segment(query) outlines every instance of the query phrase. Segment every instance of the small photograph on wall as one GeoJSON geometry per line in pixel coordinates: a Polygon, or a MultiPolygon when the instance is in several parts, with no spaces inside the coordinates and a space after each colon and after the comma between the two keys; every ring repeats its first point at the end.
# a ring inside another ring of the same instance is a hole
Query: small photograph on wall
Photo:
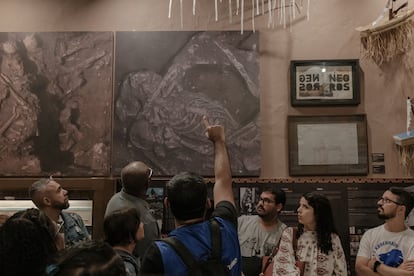
{"type": "Polygon", "coordinates": [[[149,210],[150,212],[157,221],[160,229],[162,228],[162,224],[164,208],[163,209],[164,192],[164,188],[162,187],[151,187],[147,189],[146,196],[146,200],[149,204],[149,210]]]}
{"type": "Polygon", "coordinates": [[[134,160],[140,160],[148,164],[153,170],[155,176],[170,176],[182,171],[193,171],[206,176],[214,176],[213,145],[206,138],[202,118],[206,114],[210,124],[224,124],[229,155],[234,176],[257,176],[260,172],[260,142],[258,121],[259,117],[259,76],[258,33],[246,32],[242,35],[238,32],[184,32],[117,32],[115,42],[115,67],[114,128],[112,162],[113,174],[118,175],[122,167],[134,160]]]}
{"type": "Polygon", "coordinates": [[[20,33],[5,32],[0,35],[0,176],[27,176],[50,175],[73,176],[93,175],[100,176],[109,174],[110,156],[112,86],[113,32],[74,32],[20,33]]]}
{"type": "Polygon", "coordinates": [[[240,187],[240,214],[245,215],[249,215],[256,214],[256,206],[260,196],[258,187],[240,187]]]}

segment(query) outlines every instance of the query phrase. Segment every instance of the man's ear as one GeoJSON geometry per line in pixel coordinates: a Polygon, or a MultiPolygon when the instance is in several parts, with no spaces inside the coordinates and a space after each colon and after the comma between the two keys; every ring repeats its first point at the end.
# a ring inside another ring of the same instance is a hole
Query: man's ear
{"type": "Polygon", "coordinates": [[[170,207],[170,203],[169,202],[168,197],[165,197],[163,202],[165,207],[168,208],[170,207]]]}
{"type": "Polygon", "coordinates": [[[276,204],[276,208],[278,212],[279,214],[280,212],[283,208],[283,204],[282,203],[278,203],[276,204]]]}
{"type": "Polygon", "coordinates": [[[398,207],[403,207],[401,209],[402,215],[405,219],[406,206],[405,205],[401,205],[398,207]]]}
{"type": "Polygon", "coordinates": [[[51,200],[47,197],[43,197],[42,200],[43,205],[46,206],[50,206],[51,202],[51,200]]]}
{"type": "Polygon", "coordinates": [[[211,201],[209,197],[207,197],[205,207],[206,210],[209,210],[212,206],[211,201]]]}

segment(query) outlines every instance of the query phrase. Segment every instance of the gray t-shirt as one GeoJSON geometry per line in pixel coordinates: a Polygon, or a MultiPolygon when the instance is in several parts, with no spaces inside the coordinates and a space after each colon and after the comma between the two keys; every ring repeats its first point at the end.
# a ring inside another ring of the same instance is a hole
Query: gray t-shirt
{"type": "Polygon", "coordinates": [[[238,233],[241,250],[241,255],[244,257],[249,257],[256,256],[258,257],[267,256],[271,254],[274,247],[278,244],[281,237],[282,233],[287,226],[279,220],[275,227],[269,231],[266,231],[261,228],[259,223],[260,217],[256,215],[250,216],[245,215],[238,218],[238,233]]]}
{"type": "Polygon", "coordinates": [[[105,215],[106,216],[112,213],[117,210],[125,208],[135,208],[139,211],[142,223],[144,224],[144,238],[138,241],[135,249],[134,254],[142,258],[146,250],[153,240],[160,238],[160,233],[157,221],[150,212],[149,204],[144,200],[135,196],[126,193],[122,190],[111,197],[107,205],[105,215]]]}

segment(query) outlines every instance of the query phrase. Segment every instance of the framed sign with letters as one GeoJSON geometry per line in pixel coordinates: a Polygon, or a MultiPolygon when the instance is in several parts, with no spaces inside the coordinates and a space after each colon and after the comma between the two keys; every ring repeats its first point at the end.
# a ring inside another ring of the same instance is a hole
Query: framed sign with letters
{"type": "Polygon", "coordinates": [[[358,105],[360,102],[360,76],[359,60],[295,60],[291,61],[290,75],[291,93],[291,102],[292,106],[313,106],[336,105],[358,105]]]}

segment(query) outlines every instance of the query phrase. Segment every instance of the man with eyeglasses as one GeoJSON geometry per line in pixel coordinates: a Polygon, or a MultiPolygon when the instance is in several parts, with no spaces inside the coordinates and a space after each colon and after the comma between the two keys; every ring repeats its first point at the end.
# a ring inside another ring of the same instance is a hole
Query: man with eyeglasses
{"type": "Polygon", "coordinates": [[[69,204],[68,191],[63,188],[60,184],[51,177],[41,179],[33,183],[29,189],[29,194],[36,207],[47,215],[56,224],[57,234],[64,235],[65,246],[68,247],[85,240],[90,240],[90,236],[80,215],[71,212],[63,211],[69,208],[69,204]]]}
{"type": "Polygon", "coordinates": [[[414,205],[414,199],[412,194],[401,188],[391,187],[380,197],[377,203],[378,209],[378,217],[385,220],[385,223],[364,233],[360,243],[356,261],[356,271],[358,276],[382,275],[393,276],[414,275],[414,231],[407,226],[405,220],[412,209],[414,205]]]}
{"type": "Polygon", "coordinates": [[[273,187],[265,187],[260,194],[260,198],[256,206],[257,215],[246,215],[238,217],[238,233],[243,263],[243,271],[246,276],[253,275],[257,276],[261,271],[261,257],[271,255],[274,248],[278,246],[282,233],[287,226],[279,220],[279,214],[286,202],[286,196],[284,191],[273,187]]]}
{"type": "Polygon", "coordinates": [[[143,257],[146,250],[153,240],[160,238],[160,233],[158,223],[151,213],[149,204],[146,200],[146,194],[152,175],[152,169],[144,163],[140,161],[134,161],[125,166],[121,171],[122,190],[112,196],[108,203],[106,208],[105,217],[120,209],[129,208],[133,208],[137,209],[141,216],[141,220],[144,225],[144,238],[138,241],[133,254],[141,259],[143,257]]]}

